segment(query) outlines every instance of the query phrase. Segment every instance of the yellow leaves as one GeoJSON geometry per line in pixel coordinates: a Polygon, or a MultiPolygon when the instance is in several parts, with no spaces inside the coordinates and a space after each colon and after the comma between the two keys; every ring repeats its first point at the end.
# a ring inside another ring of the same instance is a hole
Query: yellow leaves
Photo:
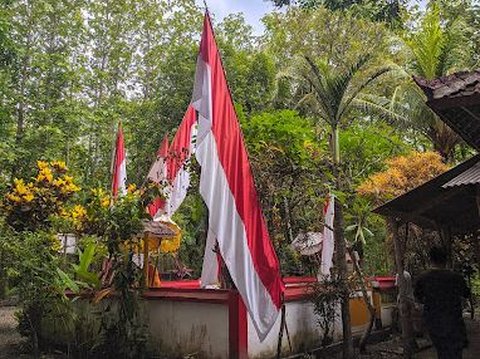
{"type": "Polygon", "coordinates": [[[79,205],[75,205],[72,210],[71,215],[71,217],[75,220],[77,220],[85,218],[87,216],[87,212],[85,208],[83,206],[79,205]]]}
{"type": "Polygon", "coordinates": [[[377,173],[371,176],[357,188],[357,192],[362,196],[371,197],[378,202],[383,202],[401,195],[418,186],[430,180],[449,169],[447,165],[443,163],[440,155],[435,152],[413,152],[408,155],[396,157],[386,161],[387,168],[385,171],[377,173]]]}
{"type": "Polygon", "coordinates": [[[61,249],[62,248],[61,243],[59,239],[56,235],[54,235],[50,237],[51,241],[50,245],[51,249],[55,252],[59,252],[61,249]]]}
{"type": "Polygon", "coordinates": [[[37,161],[37,166],[40,171],[44,169],[49,167],[49,166],[48,162],[42,161],[37,161]]]}
{"type": "MultiPolygon", "coordinates": [[[[63,207],[67,202],[81,188],[74,181],[73,177],[66,175],[67,168],[64,162],[60,161],[54,161],[50,162],[42,161],[37,161],[37,174],[27,183],[22,179],[15,179],[9,191],[0,205],[0,208],[4,213],[11,223],[15,223],[18,228],[33,228],[46,226],[50,221],[50,217],[60,216],[69,219],[73,219],[65,215],[63,207]]],[[[77,207],[76,216],[79,217],[83,214],[77,207]]]]}
{"type": "Polygon", "coordinates": [[[6,195],[6,199],[12,202],[19,203],[22,201],[22,198],[19,196],[15,194],[11,193],[10,193],[6,195]]]}
{"type": "Polygon", "coordinates": [[[102,208],[108,208],[110,204],[111,201],[109,197],[107,196],[105,196],[100,199],[100,204],[102,208]]]}
{"type": "Polygon", "coordinates": [[[97,189],[92,189],[91,191],[93,195],[98,201],[98,202],[102,208],[108,208],[110,205],[111,201],[111,197],[101,188],[95,188],[97,189]]]}
{"type": "Polygon", "coordinates": [[[30,203],[28,202],[34,201],[32,200],[36,197],[31,193],[24,195],[24,197],[23,197],[25,201],[25,202],[30,203]]]}
{"type": "Polygon", "coordinates": [[[53,180],[53,175],[52,171],[49,167],[45,167],[41,169],[40,170],[36,178],[37,182],[43,182],[41,181],[52,182],[53,180]]]}
{"type": "Polygon", "coordinates": [[[16,204],[29,203],[36,197],[33,192],[34,188],[32,183],[27,184],[21,179],[14,179],[14,183],[10,192],[6,196],[7,200],[16,204]]]}
{"type": "Polygon", "coordinates": [[[136,192],[137,190],[137,186],[134,184],[129,184],[127,188],[127,193],[131,194],[132,193],[136,192]]]}
{"type": "Polygon", "coordinates": [[[28,187],[27,187],[22,179],[14,179],[14,189],[19,195],[23,195],[28,193],[29,191],[28,187]]]}
{"type": "Polygon", "coordinates": [[[51,166],[57,170],[57,171],[62,172],[66,172],[67,170],[67,168],[65,162],[61,161],[53,161],[52,163],[51,161],[51,166]]]}

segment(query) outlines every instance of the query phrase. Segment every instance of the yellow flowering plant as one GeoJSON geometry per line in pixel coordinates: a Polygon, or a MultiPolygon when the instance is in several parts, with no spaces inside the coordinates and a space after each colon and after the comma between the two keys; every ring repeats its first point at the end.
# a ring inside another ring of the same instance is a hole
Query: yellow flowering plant
{"type": "Polygon", "coordinates": [[[0,205],[1,214],[5,216],[7,224],[11,226],[17,231],[32,231],[46,229],[50,226],[52,217],[60,215],[64,209],[65,206],[80,189],[72,176],[67,175],[68,170],[64,162],[60,161],[54,161],[50,162],[42,161],[37,161],[37,174],[27,182],[23,179],[15,179],[9,189],[0,205]]]}

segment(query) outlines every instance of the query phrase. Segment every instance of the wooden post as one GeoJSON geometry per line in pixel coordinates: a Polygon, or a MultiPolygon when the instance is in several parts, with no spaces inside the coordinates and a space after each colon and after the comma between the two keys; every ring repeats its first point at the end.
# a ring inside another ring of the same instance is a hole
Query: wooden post
{"type": "MultiPolygon", "coordinates": [[[[477,265],[480,265],[480,242],[479,233],[478,231],[473,233],[475,237],[473,241],[474,241],[474,245],[476,260],[477,265]]],[[[480,218],[480,185],[476,184],[476,201],[477,205],[478,215],[480,218]]]]}
{"type": "Polygon", "coordinates": [[[394,246],[396,267],[397,268],[399,289],[399,310],[402,332],[403,349],[404,349],[403,357],[408,359],[412,358],[413,352],[413,330],[410,312],[410,303],[407,302],[406,284],[404,274],[403,276],[404,271],[403,260],[404,254],[402,250],[402,247],[399,236],[399,225],[397,219],[391,217],[388,219],[390,227],[394,246]]]}
{"type": "Polygon", "coordinates": [[[149,288],[148,268],[149,266],[149,250],[148,239],[148,235],[146,232],[143,239],[143,249],[144,259],[143,263],[144,277],[144,288],[147,289],[149,288]]]}

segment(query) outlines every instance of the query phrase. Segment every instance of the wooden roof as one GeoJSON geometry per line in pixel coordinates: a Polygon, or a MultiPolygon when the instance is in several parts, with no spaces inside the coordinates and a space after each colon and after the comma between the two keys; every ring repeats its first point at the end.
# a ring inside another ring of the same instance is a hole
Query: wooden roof
{"type": "Polygon", "coordinates": [[[423,91],[427,97],[427,103],[430,108],[438,114],[440,118],[464,139],[469,144],[476,149],[480,151],[480,70],[476,70],[471,72],[459,72],[448,76],[442,77],[432,80],[427,80],[414,76],[414,80],[423,91]]]}
{"type": "Polygon", "coordinates": [[[435,229],[441,226],[449,226],[453,232],[462,233],[480,228],[480,219],[476,199],[477,188],[475,181],[470,181],[472,174],[480,172],[480,154],[472,158],[418,187],[390,201],[373,211],[378,214],[398,218],[406,222],[412,222],[422,227],[435,229]]]}

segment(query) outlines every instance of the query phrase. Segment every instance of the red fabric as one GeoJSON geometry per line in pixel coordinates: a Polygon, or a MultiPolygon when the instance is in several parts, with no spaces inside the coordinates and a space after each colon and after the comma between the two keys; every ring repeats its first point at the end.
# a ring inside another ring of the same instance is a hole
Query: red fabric
{"type": "Polygon", "coordinates": [[[203,61],[209,65],[211,70],[212,102],[213,117],[212,129],[215,139],[219,158],[226,175],[230,190],[234,197],[237,210],[245,226],[247,237],[248,246],[254,263],[255,269],[277,308],[281,308],[281,298],[284,288],[280,273],[279,262],[270,239],[259,202],[243,138],[223,69],[220,56],[215,41],[213,31],[208,13],[207,13],[204,20],[204,27],[200,47],[200,55],[203,61]]]}
{"type": "Polygon", "coordinates": [[[159,210],[165,206],[165,200],[161,198],[157,197],[151,203],[147,205],[147,210],[151,217],[153,218],[158,211],[159,210]]]}
{"type": "MultiPolygon", "coordinates": [[[[166,133],[157,152],[157,157],[156,162],[161,161],[165,161],[168,155],[169,147],[167,134],[166,133]]],[[[147,205],[147,210],[151,217],[154,217],[157,212],[165,206],[165,200],[161,198],[157,197],[151,203],[147,205]]]]}
{"type": "MultiPolygon", "coordinates": [[[[196,121],[196,113],[193,107],[189,106],[170,146],[168,144],[168,139],[166,134],[159,149],[157,152],[157,157],[166,160],[167,178],[168,182],[172,184],[185,163],[190,158],[191,152],[191,140],[192,128],[196,121]]],[[[154,201],[147,206],[148,213],[153,217],[156,215],[159,210],[165,207],[166,201],[157,197],[154,201]]]]}
{"type": "Polygon", "coordinates": [[[118,195],[119,184],[121,179],[119,177],[120,173],[120,167],[122,163],[125,159],[125,155],[124,138],[121,123],[119,123],[117,133],[115,149],[113,164],[112,194],[115,199],[118,195]]]}
{"type": "Polygon", "coordinates": [[[173,183],[178,173],[187,160],[190,158],[191,153],[190,149],[191,145],[191,140],[192,128],[196,121],[196,113],[193,107],[189,106],[179,127],[171,144],[167,160],[167,177],[170,183],[173,183]]]}
{"type": "Polygon", "coordinates": [[[166,133],[159,148],[157,152],[157,157],[166,158],[168,154],[169,146],[168,141],[168,137],[166,133]]]}

